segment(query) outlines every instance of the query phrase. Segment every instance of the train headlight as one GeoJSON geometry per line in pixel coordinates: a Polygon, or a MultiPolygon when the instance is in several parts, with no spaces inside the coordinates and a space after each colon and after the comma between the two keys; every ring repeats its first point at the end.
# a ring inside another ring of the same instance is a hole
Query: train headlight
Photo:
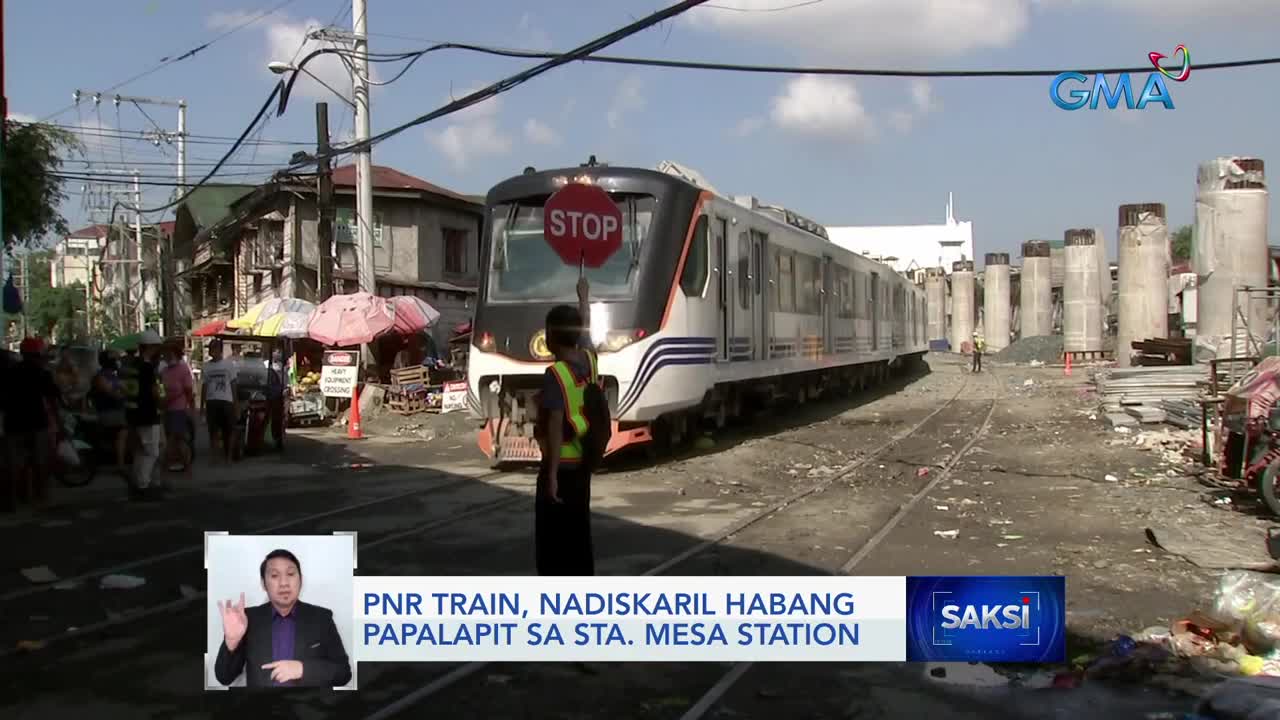
{"type": "Polygon", "coordinates": [[[481,334],[476,344],[477,349],[482,352],[492,352],[495,350],[496,346],[495,340],[492,334],[486,332],[486,333],[481,334]]]}
{"type": "Polygon", "coordinates": [[[548,348],[544,330],[540,330],[532,336],[529,346],[529,349],[532,356],[539,360],[549,360],[553,358],[553,355],[548,348]]]}
{"type": "Polygon", "coordinates": [[[600,352],[616,352],[621,350],[633,343],[644,338],[646,334],[644,330],[614,330],[606,333],[603,341],[597,344],[597,350],[600,352]]]}

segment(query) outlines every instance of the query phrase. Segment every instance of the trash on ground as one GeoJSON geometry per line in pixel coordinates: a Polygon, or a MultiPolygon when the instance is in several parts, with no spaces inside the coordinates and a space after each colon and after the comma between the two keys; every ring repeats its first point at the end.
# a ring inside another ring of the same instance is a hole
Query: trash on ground
{"type": "Polygon", "coordinates": [[[135,576],[120,574],[111,574],[102,577],[100,584],[101,589],[119,589],[123,590],[132,589],[143,586],[146,582],[145,578],[135,576]]]}
{"type": "Polygon", "coordinates": [[[35,567],[22,569],[21,574],[29,581],[33,583],[49,583],[57,581],[60,578],[48,567],[43,565],[35,567]]]}
{"type": "Polygon", "coordinates": [[[959,530],[958,529],[954,530],[938,531],[936,530],[932,533],[936,536],[946,539],[954,539],[958,536],[959,530]]]}

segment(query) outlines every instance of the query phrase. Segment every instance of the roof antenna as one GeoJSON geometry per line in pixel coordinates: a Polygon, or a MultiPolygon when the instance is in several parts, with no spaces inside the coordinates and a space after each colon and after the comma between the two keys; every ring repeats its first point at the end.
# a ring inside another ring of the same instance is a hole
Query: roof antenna
{"type": "Polygon", "coordinates": [[[598,164],[596,156],[593,154],[589,156],[588,162],[583,165],[583,167],[594,167],[598,164]]]}
{"type": "Polygon", "coordinates": [[[531,175],[536,173],[536,169],[532,166],[526,166],[523,171],[523,175],[531,175]]]}

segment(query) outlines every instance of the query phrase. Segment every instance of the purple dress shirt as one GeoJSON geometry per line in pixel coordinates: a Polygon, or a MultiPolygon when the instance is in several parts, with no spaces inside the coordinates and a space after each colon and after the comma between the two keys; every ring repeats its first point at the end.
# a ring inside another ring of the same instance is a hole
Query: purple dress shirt
{"type": "MultiPolygon", "coordinates": [[[[296,631],[296,608],[286,616],[281,616],[273,606],[272,611],[272,662],[296,659],[294,655],[296,631]]],[[[284,685],[290,683],[281,683],[272,681],[274,685],[284,685]]]]}

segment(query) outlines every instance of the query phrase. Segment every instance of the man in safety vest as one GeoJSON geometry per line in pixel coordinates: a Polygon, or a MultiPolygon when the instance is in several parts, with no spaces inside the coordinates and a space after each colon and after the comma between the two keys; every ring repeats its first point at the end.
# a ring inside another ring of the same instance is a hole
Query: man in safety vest
{"type": "Polygon", "coordinates": [[[563,305],[553,308],[546,317],[545,337],[548,349],[556,360],[546,371],[539,400],[538,438],[542,449],[542,462],[538,477],[535,507],[535,549],[538,575],[594,575],[594,562],[590,522],[590,471],[583,463],[584,454],[583,437],[587,427],[583,387],[594,377],[597,359],[590,345],[587,329],[589,286],[584,276],[578,283],[579,308],[563,305]]]}
{"type": "Polygon", "coordinates": [[[972,364],[972,373],[980,373],[982,370],[982,357],[985,350],[985,339],[981,333],[975,331],[973,334],[973,348],[972,353],[973,357],[972,364]]]}
{"type": "Polygon", "coordinates": [[[159,458],[162,438],[161,409],[164,405],[164,389],[157,367],[162,340],[156,332],[148,329],[139,335],[137,357],[125,363],[121,370],[121,379],[125,394],[126,421],[136,441],[133,468],[133,481],[130,486],[130,500],[153,500],[160,499],[163,488],[152,484],[153,474],[159,458]]]}

